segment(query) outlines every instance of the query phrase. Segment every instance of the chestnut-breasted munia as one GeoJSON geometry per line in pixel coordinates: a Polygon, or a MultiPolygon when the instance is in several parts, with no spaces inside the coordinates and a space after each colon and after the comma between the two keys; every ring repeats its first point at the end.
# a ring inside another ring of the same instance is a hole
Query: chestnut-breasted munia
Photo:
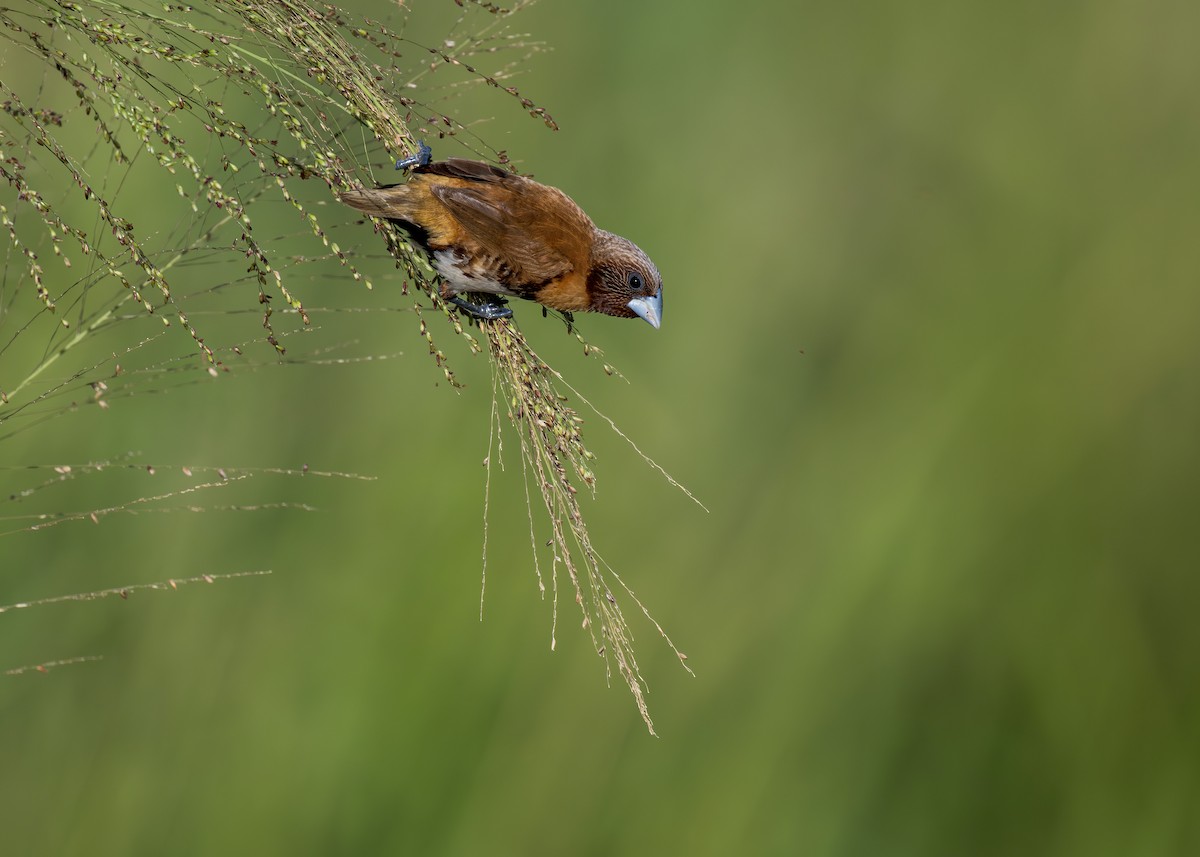
{"type": "Polygon", "coordinates": [[[455,158],[430,163],[428,147],[422,144],[420,155],[398,162],[396,167],[413,169],[407,183],[342,192],[340,200],[361,212],[398,223],[427,252],[442,281],[441,296],[481,319],[507,318],[512,312],[500,304],[474,304],[456,296],[463,292],[525,298],[562,312],[593,311],[620,317],[640,317],[658,329],[662,314],[662,279],[655,265],[641,249],[626,239],[598,228],[580,207],[562,191],[482,162],[455,158]]]}

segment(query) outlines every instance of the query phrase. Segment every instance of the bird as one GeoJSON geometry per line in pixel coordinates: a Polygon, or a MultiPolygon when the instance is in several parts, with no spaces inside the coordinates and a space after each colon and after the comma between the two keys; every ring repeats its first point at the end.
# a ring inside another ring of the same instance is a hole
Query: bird
{"type": "Polygon", "coordinates": [[[661,274],[646,253],[628,239],[598,228],[585,212],[563,191],[481,161],[457,158],[434,162],[429,147],[422,142],[417,155],[397,161],[396,168],[410,171],[406,183],[342,191],[339,201],[365,214],[390,221],[402,227],[429,257],[441,280],[440,295],[477,319],[490,320],[512,317],[505,297],[525,298],[566,314],[587,310],[625,318],[640,317],[656,329],[661,325],[663,288],[661,274]],[[458,296],[462,293],[482,293],[489,300],[478,304],[458,296]]]}

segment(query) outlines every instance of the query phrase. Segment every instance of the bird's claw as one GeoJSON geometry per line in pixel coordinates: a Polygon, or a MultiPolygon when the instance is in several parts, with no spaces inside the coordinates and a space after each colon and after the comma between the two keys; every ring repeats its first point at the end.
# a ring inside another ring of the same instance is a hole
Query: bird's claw
{"type": "Polygon", "coordinates": [[[446,300],[463,310],[474,319],[491,321],[511,318],[514,312],[502,302],[475,304],[457,296],[449,296],[446,300]]]}
{"type": "Polygon", "coordinates": [[[417,167],[423,167],[430,164],[432,157],[432,149],[423,141],[419,141],[418,146],[418,150],[415,154],[402,159],[398,159],[395,164],[395,170],[405,170],[417,167]]]}

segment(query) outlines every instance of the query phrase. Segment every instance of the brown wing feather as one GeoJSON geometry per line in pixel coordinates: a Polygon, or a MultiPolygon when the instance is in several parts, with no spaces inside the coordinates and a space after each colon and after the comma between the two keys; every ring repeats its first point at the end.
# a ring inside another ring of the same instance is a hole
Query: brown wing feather
{"type": "Polygon", "coordinates": [[[339,196],[343,203],[372,216],[416,222],[430,214],[425,209],[429,188],[442,183],[439,177],[462,180],[466,182],[495,184],[517,179],[514,175],[484,162],[454,158],[433,163],[414,169],[415,181],[372,188],[363,188],[344,191],[339,196]]]}
{"type": "Polygon", "coordinates": [[[587,263],[578,250],[590,236],[591,223],[573,203],[558,191],[529,181],[509,176],[509,182],[525,184],[519,193],[515,189],[499,192],[495,186],[477,188],[459,185],[435,185],[431,191],[470,237],[484,256],[504,260],[507,270],[502,285],[519,290],[523,287],[538,286],[587,263]],[[536,231],[527,228],[530,223],[537,223],[536,231]]]}

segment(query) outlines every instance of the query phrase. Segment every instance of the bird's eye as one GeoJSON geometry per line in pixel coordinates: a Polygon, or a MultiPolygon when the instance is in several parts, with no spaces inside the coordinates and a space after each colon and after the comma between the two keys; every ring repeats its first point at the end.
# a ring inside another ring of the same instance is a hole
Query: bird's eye
{"type": "Polygon", "coordinates": [[[627,282],[630,289],[634,291],[640,291],[643,287],[643,281],[641,276],[636,272],[630,272],[627,277],[627,282]]]}

